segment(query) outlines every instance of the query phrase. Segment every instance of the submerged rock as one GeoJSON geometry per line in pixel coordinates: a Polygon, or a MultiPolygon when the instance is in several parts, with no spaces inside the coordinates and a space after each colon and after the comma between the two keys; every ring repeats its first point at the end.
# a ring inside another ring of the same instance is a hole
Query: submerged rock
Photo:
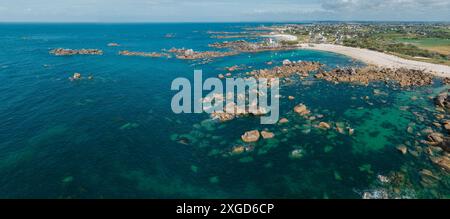
{"type": "Polygon", "coordinates": [[[350,136],[354,134],[355,130],[351,128],[348,128],[348,132],[350,136]]]}
{"type": "Polygon", "coordinates": [[[299,159],[303,157],[304,155],[304,150],[300,149],[296,149],[294,150],[290,153],[290,157],[293,159],[299,159]]]}
{"type": "Polygon", "coordinates": [[[440,133],[434,132],[436,133],[432,133],[428,135],[428,141],[429,139],[428,144],[431,145],[438,145],[442,143],[443,141],[444,143],[444,138],[442,134],[440,133]]]}
{"type": "Polygon", "coordinates": [[[71,183],[74,179],[74,177],[72,176],[68,176],[62,179],[62,183],[67,184],[67,183],[71,183]]]}
{"type": "Polygon", "coordinates": [[[450,120],[447,120],[443,122],[443,125],[445,129],[449,134],[450,132],[450,120]]]}
{"type": "Polygon", "coordinates": [[[249,131],[247,132],[243,135],[241,137],[242,140],[247,143],[257,142],[259,140],[260,136],[260,134],[258,130],[252,130],[254,131],[249,131]]]}
{"type": "Polygon", "coordinates": [[[440,156],[432,157],[430,159],[433,163],[437,165],[443,169],[448,172],[450,172],[450,159],[448,155],[444,155],[440,156]]]}
{"type": "Polygon", "coordinates": [[[254,161],[254,158],[250,156],[246,156],[248,157],[244,157],[240,159],[239,158],[239,162],[244,163],[249,163],[254,161]]]}
{"type": "Polygon", "coordinates": [[[404,145],[400,145],[396,147],[398,151],[400,151],[403,155],[407,154],[408,150],[406,146],[404,145]]]}
{"type": "Polygon", "coordinates": [[[443,109],[449,110],[450,108],[450,103],[449,92],[447,91],[439,94],[434,100],[436,107],[439,107],[443,109]]]}
{"type": "Polygon", "coordinates": [[[380,190],[370,191],[364,192],[362,198],[365,199],[389,199],[389,196],[387,191],[383,189],[378,189],[380,190]]]}
{"type": "Polygon", "coordinates": [[[216,184],[220,182],[220,180],[218,176],[213,176],[215,177],[211,177],[210,176],[209,181],[211,184],[216,184]]]}
{"type": "Polygon", "coordinates": [[[127,123],[125,124],[118,129],[123,130],[127,130],[134,129],[139,127],[139,124],[135,123],[127,123]]]}
{"type": "Polygon", "coordinates": [[[233,146],[232,153],[231,151],[232,155],[239,155],[245,152],[246,150],[247,149],[243,146],[235,146],[234,148],[233,146]]]}
{"type": "Polygon", "coordinates": [[[306,116],[306,115],[310,114],[310,112],[307,108],[306,105],[302,104],[297,105],[294,109],[294,113],[295,112],[302,116],[306,116]]]}
{"type": "Polygon", "coordinates": [[[191,165],[191,168],[190,168],[192,172],[197,173],[198,171],[198,166],[194,165],[191,165]]]}
{"type": "Polygon", "coordinates": [[[420,183],[425,187],[431,187],[436,185],[440,179],[440,178],[434,175],[431,171],[426,169],[422,169],[419,173],[421,177],[421,181],[420,183]]]}

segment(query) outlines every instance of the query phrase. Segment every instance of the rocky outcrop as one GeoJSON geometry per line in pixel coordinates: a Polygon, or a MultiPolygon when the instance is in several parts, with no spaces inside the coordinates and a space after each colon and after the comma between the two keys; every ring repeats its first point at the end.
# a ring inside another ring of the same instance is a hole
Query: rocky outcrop
{"type": "Polygon", "coordinates": [[[436,165],[448,172],[450,172],[450,159],[449,154],[440,156],[432,157],[429,159],[436,165]]]}
{"type": "Polygon", "coordinates": [[[447,77],[442,80],[444,85],[450,85],[450,78],[447,77]]]}
{"type": "Polygon", "coordinates": [[[77,80],[81,80],[82,78],[81,74],[79,73],[74,73],[74,75],[68,79],[72,81],[77,80]]]}
{"type": "Polygon", "coordinates": [[[238,145],[240,146],[237,146],[233,147],[232,151],[231,152],[232,155],[239,155],[245,152],[246,150],[244,146],[238,145]]]}
{"type": "Polygon", "coordinates": [[[184,59],[188,60],[203,59],[214,58],[230,56],[237,55],[238,53],[239,52],[230,51],[228,52],[212,51],[198,52],[191,49],[180,48],[182,49],[175,48],[171,48],[173,49],[168,50],[168,52],[173,53],[177,59],[184,59]]]}
{"type": "Polygon", "coordinates": [[[300,115],[302,116],[306,116],[306,115],[310,114],[310,112],[307,108],[306,105],[302,104],[297,105],[294,109],[294,113],[295,112],[300,115]]]}
{"type": "Polygon", "coordinates": [[[261,131],[261,136],[265,139],[271,139],[275,137],[275,134],[273,132],[265,131],[261,131]]]}
{"type": "Polygon", "coordinates": [[[331,129],[331,125],[327,124],[329,123],[323,122],[321,122],[318,124],[318,128],[326,130],[331,129]]]}
{"type": "Polygon", "coordinates": [[[150,57],[158,58],[161,57],[165,57],[169,58],[171,57],[170,54],[166,53],[147,52],[135,52],[124,50],[119,52],[119,55],[126,56],[133,56],[150,57]]]}
{"type": "Polygon", "coordinates": [[[304,153],[304,150],[300,149],[296,149],[292,151],[291,152],[289,156],[293,159],[301,159],[304,155],[305,151],[304,153]]]}
{"type": "Polygon", "coordinates": [[[387,83],[393,83],[399,85],[400,87],[419,86],[431,85],[433,82],[433,76],[426,72],[418,70],[401,68],[397,69],[384,68],[369,66],[370,67],[358,68],[341,68],[335,69],[329,72],[320,72],[314,76],[319,79],[323,79],[327,81],[339,83],[340,82],[345,82],[356,83],[360,84],[367,85],[371,82],[380,81],[387,83]]]}
{"type": "Polygon", "coordinates": [[[315,71],[320,69],[323,65],[318,62],[294,61],[295,62],[291,62],[291,64],[287,64],[282,66],[278,66],[270,69],[264,69],[256,70],[249,72],[245,73],[246,75],[255,77],[256,78],[287,78],[292,76],[295,75],[303,76],[308,75],[309,72],[315,71]]]}
{"type": "Polygon", "coordinates": [[[449,110],[450,108],[450,102],[449,91],[445,91],[445,92],[440,93],[434,100],[436,107],[439,107],[445,110],[449,110]]]}
{"type": "Polygon", "coordinates": [[[249,131],[245,133],[241,137],[242,140],[247,143],[257,142],[259,140],[260,136],[260,134],[258,130],[252,130],[254,131],[249,131]]]}
{"type": "Polygon", "coordinates": [[[285,124],[289,122],[289,120],[285,118],[281,118],[278,123],[281,124],[285,124]]]}
{"type": "Polygon", "coordinates": [[[58,56],[65,56],[82,55],[103,55],[103,51],[98,49],[83,49],[75,50],[71,49],[57,48],[58,49],[51,50],[50,53],[51,54],[58,56]]]}
{"type": "Polygon", "coordinates": [[[408,150],[406,146],[404,145],[400,145],[396,147],[398,151],[402,153],[404,156],[408,151],[408,150]]]}
{"type": "Polygon", "coordinates": [[[287,45],[279,43],[268,43],[264,41],[256,42],[250,42],[243,40],[239,40],[235,41],[231,41],[219,42],[211,44],[209,44],[209,47],[217,48],[222,49],[226,48],[240,53],[245,52],[257,52],[272,51],[276,51],[291,50],[298,49],[298,45],[287,45]]]}

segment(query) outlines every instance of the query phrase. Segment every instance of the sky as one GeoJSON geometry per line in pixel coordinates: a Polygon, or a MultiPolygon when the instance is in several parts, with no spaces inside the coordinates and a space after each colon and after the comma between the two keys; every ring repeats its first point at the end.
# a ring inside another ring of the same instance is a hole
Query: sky
{"type": "Polygon", "coordinates": [[[0,22],[246,22],[271,21],[275,22],[292,21],[330,20],[355,21],[450,21],[450,0],[0,0],[0,22]]]}

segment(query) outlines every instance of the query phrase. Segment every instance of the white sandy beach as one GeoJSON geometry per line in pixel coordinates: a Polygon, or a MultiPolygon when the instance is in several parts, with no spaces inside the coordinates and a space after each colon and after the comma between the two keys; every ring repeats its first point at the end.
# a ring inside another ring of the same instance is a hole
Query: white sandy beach
{"type": "Polygon", "coordinates": [[[396,56],[370,50],[343,46],[330,44],[301,44],[301,49],[307,49],[325,51],[337,53],[345,55],[364,62],[368,64],[385,67],[394,68],[403,68],[401,67],[412,69],[423,70],[428,71],[432,73],[437,76],[444,77],[450,77],[450,66],[429,63],[411,60],[404,59],[396,56]]]}
{"type": "Polygon", "coordinates": [[[263,37],[273,38],[274,39],[278,41],[294,41],[298,40],[298,37],[293,35],[285,34],[272,34],[270,35],[264,35],[263,37]]]}

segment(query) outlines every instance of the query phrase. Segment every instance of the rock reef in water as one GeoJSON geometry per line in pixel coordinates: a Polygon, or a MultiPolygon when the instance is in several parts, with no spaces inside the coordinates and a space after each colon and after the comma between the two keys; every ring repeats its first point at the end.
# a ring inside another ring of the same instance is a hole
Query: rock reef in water
{"type": "Polygon", "coordinates": [[[429,73],[422,71],[418,70],[401,68],[397,69],[384,68],[369,66],[370,67],[358,68],[341,68],[335,69],[329,72],[320,72],[315,75],[316,78],[338,83],[341,82],[359,83],[360,84],[367,85],[371,82],[380,81],[387,83],[393,83],[397,84],[401,87],[420,86],[431,85],[433,82],[433,76],[429,73]]]}
{"type": "Polygon", "coordinates": [[[184,59],[188,60],[203,59],[214,58],[230,56],[236,55],[239,53],[235,52],[227,52],[211,51],[199,52],[192,50],[194,49],[190,49],[180,48],[182,49],[177,48],[173,48],[167,51],[170,53],[173,53],[177,59],[184,59]]]}
{"type": "Polygon", "coordinates": [[[275,137],[275,134],[273,132],[265,131],[261,131],[261,136],[265,139],[271,139],[275,137]]]}
{"type": "Polygon", "coordinates": [[[299,75],[303,77],[308,76],[309,72],[316,71],[320,69],[323,65],[321,63],[317,62],[312,62],[300,61],[298,62],[292,62],[288,64],[282,66],[278,66],[270,69],[266,69],[256,70],[249,72],[246,73],[246,75],[255,77],[256,78],[286,78],[295,75],[299,75]]]}
{"type": "Polygon", "coordinates": [[[119,55],[126,56],[133,56],[150,57],[158,58],[161,57],[165,57],[169,58],[171,57],[170,54],[165,53],[147,52],[135,52],[124,50],[126,51],[121,51],[120,50],[119,55]]]}
{"type": "Polygon", "coordinates": [[[436,107],[436,111],[440,113],[435,117],[441,121],[436,121],[432,123],[437,125],[436,127],[440,128],[443,132],[436,132],[429,128],[422,131],[422,134],[427,134],[427,139],[420,141],[429,146],[424,150],[431,162],[448,173],[450,173],[450,120],[448,120],[448,113],[450,110],[450,105],[449,90],[441,93],[434,98],[434,102],[436,107]]]}
{"type": "Polygon", "coordinates": [[[103,55],[103,51],[98,49],[82,49],[76,50],[70,49],[58,48],[53,50],[52,51],[51,49],[50,54],[53,54],[57,56],[65,56],[82,55],[103,55]]]}
{"type": "Polygon", "coordinates": [[[260,136],[260,134],[258,130],[251,130],[253,131],[249,131],[245,133],[241,137],[242,140],[247,143],[257,142],[259,140],[260,136]]]}
{"type": "Polygon", "coordinates": [[[295,159],[301,159],[304,155],[305,153],[303,149],[296,149],[292,151],[291,152],[289,156],[290,158],[295,159]]]}
{"type": "Polygon", "coordinates": [[[450,101],[449,92],[447,91],[439,94],[434,100],[436,107],[438,107],[442,109],[447,111],[450,110],[450,101]]]}
{"type": "Polygon", "coordinates": [[[221,49],[227,48],[228,49],[239,52],[257,52],[272,51],[276,51],[291,50],[298,49],[298,45],[285,45],[277,43],[272,43],[264,41],[254,43],[243,40],[236,40],[238,41],[234,41],[228,42],[229,41],[222,42],[218,42],[211,44],[209,44],[209,47],[221,49]]]}
{"type": "Polygon", "coordinates": [[[294,113],[295,112],[300,115],[303,116],[309,115],[310,114],[310,110],[307,109],[306,105],[302,104],[297,105],[294,109],[294,113]]]}

